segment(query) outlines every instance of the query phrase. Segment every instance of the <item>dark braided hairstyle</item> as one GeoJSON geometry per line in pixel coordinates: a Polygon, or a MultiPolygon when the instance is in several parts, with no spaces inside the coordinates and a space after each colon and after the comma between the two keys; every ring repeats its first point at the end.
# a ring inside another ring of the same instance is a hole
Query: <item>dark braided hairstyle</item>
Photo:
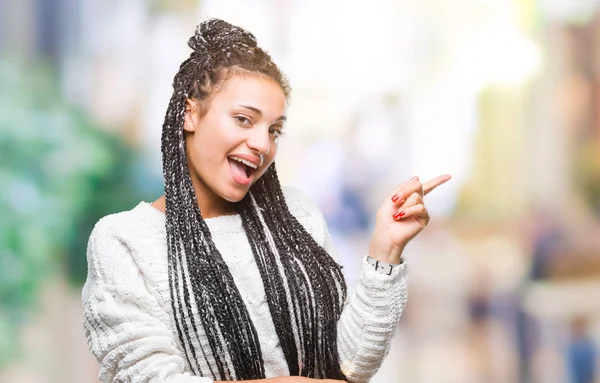
{"type": "MultiPolygon", "coordinates": [[[[227,265],[212,240],[210,232],[200,212],[188,167],[183,128],[187,99],[194,99],[208,109],[211,97],[226,80],[237,73],[249,73],[269,78],[278,83],[288,99],[290,90],[286,79],[267,53],[257,46],[256,38],[249,32],[220,20],[212,19],[200,24],[188,44],[193,50],[189,58],[182,63],[174,79],[174,90],[164,121],[162,135],[162,150],[166,201],[166,225],[172,310],[177,333],[191,371],[196,374],[223,380],[264,379],[265,373],[260,345],[257,333],[227,265]],[[201,360],[205,360],[208,371],[201,370],[201,360]]],[[[312,237],[289,211],[273,164],[235,207],[240,216],[264,285],[267,300],[276,331],[291,375],[336,379],[345,379],[340,367],[337,346],[336,326],[346,297],[346,286],[340,267],[312,237]]]]}

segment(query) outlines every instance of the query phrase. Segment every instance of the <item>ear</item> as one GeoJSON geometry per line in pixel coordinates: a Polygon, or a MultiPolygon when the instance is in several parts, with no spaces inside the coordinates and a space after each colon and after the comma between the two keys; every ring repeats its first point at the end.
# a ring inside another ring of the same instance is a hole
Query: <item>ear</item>
{"type": "Polygon", "coordinates": [[[183,129],[188,132],[195,132],[196,127],[198,120],[198,109],[196,103],[192,100],[187,98],[186,102],[184,122],[183,129]]]}

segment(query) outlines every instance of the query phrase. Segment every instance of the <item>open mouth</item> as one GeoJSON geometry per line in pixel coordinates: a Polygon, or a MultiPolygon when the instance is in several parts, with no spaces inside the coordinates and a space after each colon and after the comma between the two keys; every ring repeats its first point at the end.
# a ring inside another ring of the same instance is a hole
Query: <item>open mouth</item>
{"type": "Polygon", "coordinates": [[[258,166],[252,163],[251,162],[235,156],[229,156],[228,159],[233,174],[235,179],[239,182],[244,184],[249,182],[252,176],[256,173],[258,166]]]}

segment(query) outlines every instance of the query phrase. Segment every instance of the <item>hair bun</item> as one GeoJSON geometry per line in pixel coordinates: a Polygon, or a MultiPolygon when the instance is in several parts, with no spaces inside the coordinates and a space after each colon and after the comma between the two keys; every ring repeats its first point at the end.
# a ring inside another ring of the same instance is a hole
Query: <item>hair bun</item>
{"type": "Polygon", "coordinates": [[[219,19],[210,19],[199,24],[196,29],[195,34],[189,39],[188,44],[197,54],[211,54],[223,50],[239,48],[252,48],[257,46],[257,40],[253,34],[241,28],[219,19]]]}

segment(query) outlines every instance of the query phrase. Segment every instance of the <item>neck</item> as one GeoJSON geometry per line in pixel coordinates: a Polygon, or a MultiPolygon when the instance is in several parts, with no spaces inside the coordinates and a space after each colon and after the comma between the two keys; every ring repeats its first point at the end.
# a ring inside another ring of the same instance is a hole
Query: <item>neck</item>
{"type": "Polygon", "coordinates": [[[228,215],[233,215],[238,213],[235,209],[234,204],[219,197],[215,198],[211,198],[203,194],[199,193],[195,187],[196,191],[196,197],[201,214],[204,219],[211,218],[228,215]]]}
{"type": "MultiPolygon", "coordinates": [[[[201,183],[192,179],[197,202],[202,216],[205,219],[213,218],[221,216],[232,215],[237,213],[233,203],[228,201],[217,195],[201,183]]],[[[151,204],[154,208],[166,214],[166,198],[164,194],[151,204]]]]}
{"type": "MultiPolygon", "coordinates": [[[[205,202],[201,199],[198,199],[198,204],[203,218],[206,219],[229,215],[233,215],[237,213],[231,202],[226,206],[220,206],[218,207],[212,204],[202,203],[205,202]]],[[[166,213],[166,198],[164,194],[151,204],[154,208],[158,210],[164,214],[166,213]]]]}
{"type": "Polygon", "coordinates": [[[197,179],[193,172],[191,177],[197,202],[200,209],[201,214],[204,219],[217,217],[227,215],[233,215],[237,213],[234,204],[231,202],[226,200],[215,193],[201,181],[197,179]]]}

